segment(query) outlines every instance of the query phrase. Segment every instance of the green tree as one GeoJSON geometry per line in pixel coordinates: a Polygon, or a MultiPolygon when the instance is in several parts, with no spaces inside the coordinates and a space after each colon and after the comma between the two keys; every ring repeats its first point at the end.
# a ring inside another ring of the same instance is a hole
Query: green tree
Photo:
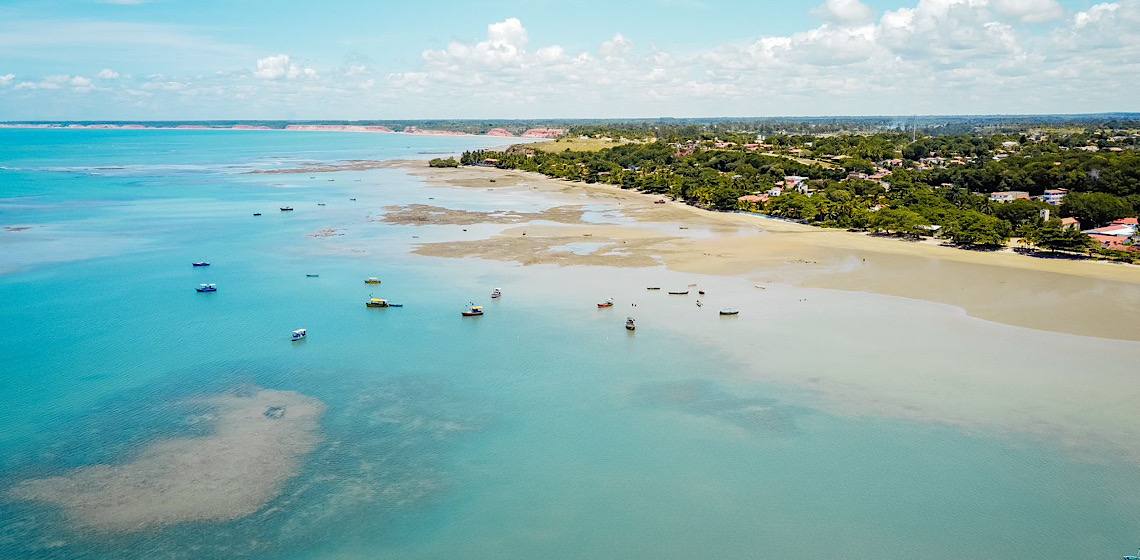
{"type": "Polygon", "coordinates": [[[904,208],[884,208],[873,214],[869,221],[869,226],[873,231],[891,234],[901,234],[919,236],[925,233],[929,233],[929,222],[918,213],[904,208]]]}
{"type": "Polygon", "coordinates": [[[1068,216],[1077,218],[1083,225],[1087,224],[1097,228],[1114,220],[1132,215],[1134,210],[1127,200],[1105,193],[1068,193],[1061,210],[1068,216]]]}
{"type": "Polygon", "coordinates": [[[1007,221],[975,211],[965,211],[951,224],[947,226],[945,234],[956,244],[994,247],[1005,245],[1009,238],[1012,229],[1007,221]]]}

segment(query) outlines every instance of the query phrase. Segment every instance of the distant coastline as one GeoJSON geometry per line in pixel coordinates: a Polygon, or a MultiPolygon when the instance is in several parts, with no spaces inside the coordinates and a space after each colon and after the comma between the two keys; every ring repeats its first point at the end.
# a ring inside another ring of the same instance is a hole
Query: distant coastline
{"type": "Polygon", "coordinates": [[[271,126],[267,124],[246,124],[242,123],[216,124],[185,124],[129,122],[62,122],[8,122],[0,123],[0,129],[52,129],[85,130],[229,130],[246,131],[250,130],[269,131],[334,132],[369,133],[398,133],[416,135],[475,136],[485,136],[515,138],[556,138],[565,134],[567,130],[558,128],[529,128],[517,134],[502,128],[494,128],[478,133],[454,130],[423,128],[416,126],[406,126],[399,130],[383,125],[302,123],[280,123],[284,126],[271,126]]]}

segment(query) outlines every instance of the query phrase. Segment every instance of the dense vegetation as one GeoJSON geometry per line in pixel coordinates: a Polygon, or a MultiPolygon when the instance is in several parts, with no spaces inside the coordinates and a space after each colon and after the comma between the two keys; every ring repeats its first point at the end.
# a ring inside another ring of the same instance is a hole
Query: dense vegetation
{"type": "Polygon", "coordinates": [[[939,236],[961,246],[1000,247],[1016,236],[1025,246],[1060,251],[1085,251],[1094,248],[1088,236],[1061,226],[1060,217],[1076,217],[1086,230],[1140,212],[1140,136],[1131,130],[1095,129],[1046,133],[964,134],[918,137],[914,142],[909,134],[894,133],[815,135],[763,135],[732,129],[737,123],[721,123],[711,126],[654,127],[653,136],[637,137],[644,127],[595,129],[595,133],[640,140],[595,152],[539,152],[519,145],[505,152],[466,151],[460,161],[467,166],[493,159],[496,166],[537,172],[556,178],[604,183],[667,196],[711,209],[756,211],[802,222],[903,236],[939,236]],[[1051,206],[1039,200],[1022,199],[1006,203],[990,201],[989,192],[1025,191],[1034,196],[1058,188],[1070,191],[1063,206],[1051,206]],[[788,176],[807,177],[801,190],[772,191],[788,176]],[[741,195],[768,195],[756,200],[740,200],[741,195]],[[1041,215],[1048,208],[1049,220],[1041,215]]]}
{"type": "Polygon", "coordinates": [[[434,158],[429,160],[429,166],[437,168],[455,168],[460,166],[459,162],[453,156],[445,159],[441,158],[434,158]]]}

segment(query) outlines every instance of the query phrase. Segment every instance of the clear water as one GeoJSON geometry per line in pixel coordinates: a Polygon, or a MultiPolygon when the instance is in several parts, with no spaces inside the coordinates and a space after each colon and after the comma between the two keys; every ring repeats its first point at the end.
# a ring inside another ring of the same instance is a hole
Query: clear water
{"type": "Polygon", "coordinates": [[[407,254],[413,243],[460,236],[462,227],[391,226],[374,221],[387,205],[416,202],[465,209],[534,211],[551,203],[536,195],[490,198],[480,190],[430,188],[399,170],[251,176],[243,170],[353,159],[426,158],[426,154],[497,144],[496,139],[270,132],[0,130],[0,225],[30,229],[0,232],[0,331],[0,558],[810,558],[1117,558],[1140,539],[1140,467],[1120,459],[1088,460],[1047,439],[998,430],[964,430],[941,423],[834,413],[811,392],[775,383],[765,374],[836,366],[840,352],[854,371],[906,367],[906,358],[935,358],[941,368],[973,367],[969,353],[932,350],[934,343],[978,344],[987,359],[1017,369],[1033,351],[1061,344],[1100,367],[1134,368],[1137,345],[990,326],[937,306],[788,288],[774,297],[762,320],[746,304],[739,321],[718,319],[718,291],[701,314],[689,299],[644,293],[644,285],[683,286],[686,279],[657,270],[560,269],[468,260],[431,259],[407,254]],[[129,460],[150,442],[209,430],[180,414],[176,402],[251,385],[302,392],[326,403],[322,443],[271,503],[259,513],[228,522],[194,522],[119,536],[75,527],[53,506],[8,500],[6,489],[22,480],[129,460]],[[867,347],[854,319],[880,308],[906,343],[889,360],[867,347]],[[457,311],[470,300],[487,305],[487,316],[463,320],[457,311]],[[369,293],[406,305],[398,309],[365,309],[369,293]],[[717,341],[722,338],[771,359],[746,359],[717,341]],[[635,335],[621,328],[626,313],[640,318],[635,335]],[[291,345],[288,332],[307,327],[309,340],[291,345]],[[617,296],[619,307],[598,311],[592,303],[617,296]],[[202,281],[219,284],[214,295],[193,292],[202,281]],[[925,326],[908,340],[904,321],[925,326]],[[487,297],[495,285],[506,292],[500,301],[487,297]],[[369,275],[383,278],[380,287],[362,284],[369,275]],[[793,307],[809,294],[816,308],[793,307]],[[337,230],[329,237],[308,237],[322,229],[337,230]],[[1030,350],[1000,352],[1015,343],[1030,350]]]}

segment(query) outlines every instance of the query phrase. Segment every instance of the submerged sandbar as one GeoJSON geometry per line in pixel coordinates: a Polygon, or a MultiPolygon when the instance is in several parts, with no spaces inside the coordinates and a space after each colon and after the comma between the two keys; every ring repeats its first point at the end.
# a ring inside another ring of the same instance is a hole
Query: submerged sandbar
{"type": "Polygon", "coordinates": [[[60,476],[22,481],[10,492],[14,499],[37,501],[57,505],[74,524],[103,531],[126,532],[190,521],[230,520],[257,512],[279,493],[284,483],[299,472],[301,461],[320,441],[318,422],[325,408],[319,400],[295,392],[260,389],[246,392],[216,396],[202,401],[213,409],[214,434],[203,437],[169,439],[148,445],[135,460],[121,464],[82,467],[60,476]]]}

